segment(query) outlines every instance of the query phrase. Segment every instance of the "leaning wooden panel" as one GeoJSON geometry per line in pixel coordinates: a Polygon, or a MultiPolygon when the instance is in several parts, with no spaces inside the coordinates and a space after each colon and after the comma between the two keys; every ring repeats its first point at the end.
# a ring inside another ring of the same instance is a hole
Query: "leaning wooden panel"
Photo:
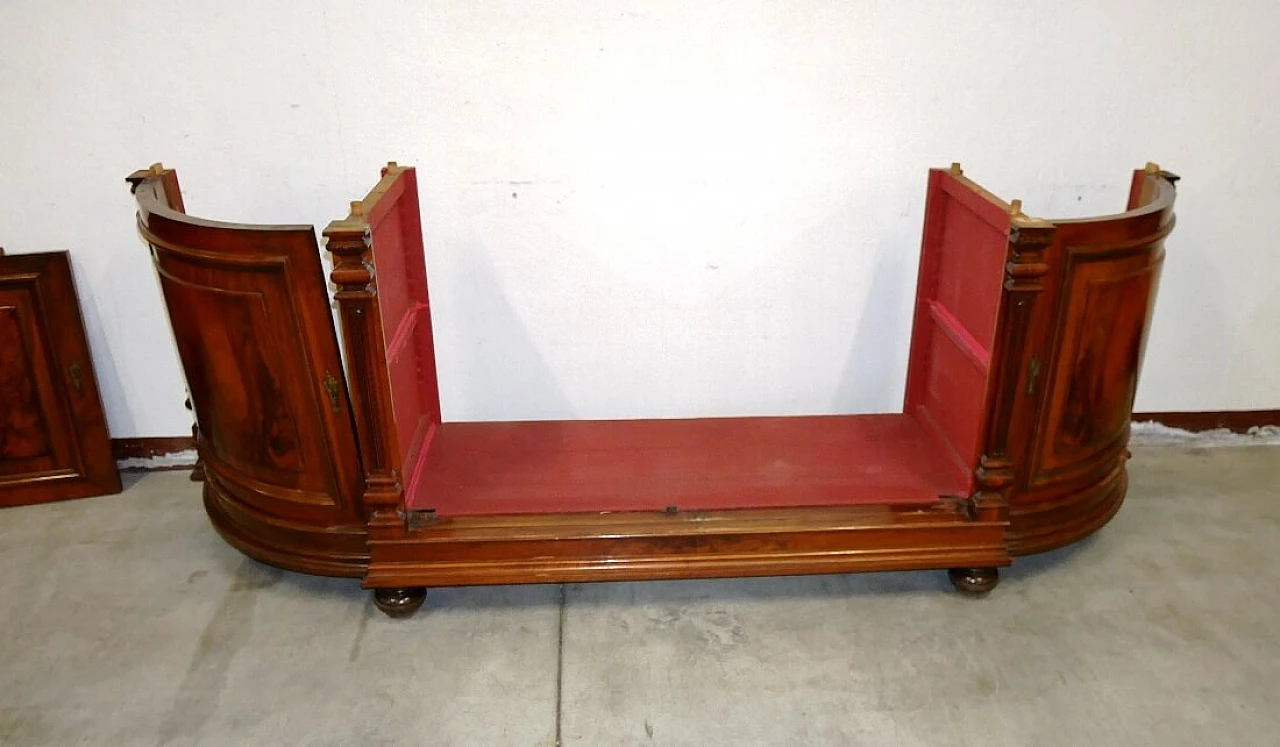
{"type": "Polygon", "coordinates": [[[112,453],[104,412],[67,252],[8,255],[0,248],[0,507],[119,493],[121,480],[112,453]]]}
{"type": "Polygon", "coordinates": [[[876,506],[663,513],[659,512],[535,514],[444,519],[415,528],[401,540],[377,541],[366,587],[399,587],[404,595],[417,587],[502,583],[574,582],[788,575],[874,571],[997,567],[1011,562],[1003,544],[1004,522],[973,520],[954,504],[929,507],[876,506]]]}
{"type": "Polygon", "coordinates": [[[224,537],[247,554],[285,568],[329,575],[362,575],[367,564],[361,475],[343,372],[334,335],[315,234],[308,226],[252,226],[203,220],[183,214],[176,173],[158,166],[129,177],[138,205],[138,230],[151,249],[197,419],[197,445],[205,476],[205,503],[212,520],[224,537]]]}

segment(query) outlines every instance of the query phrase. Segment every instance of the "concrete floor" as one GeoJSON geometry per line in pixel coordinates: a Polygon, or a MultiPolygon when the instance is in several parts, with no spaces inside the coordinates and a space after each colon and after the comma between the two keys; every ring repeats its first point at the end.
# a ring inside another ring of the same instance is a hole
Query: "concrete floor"
{"type": "Polygon", "coordinates": [[[554,745],[779,745],[1195,745],[1280,745],[1280,570],[1270,562],[1280,544],[1280,448],[1135,448],[1129,503],[1107,529],[1077,547],[1018,561],[989,598],[971,601],[952,592],[941,572],[741,580],[479,588],[433,591],[416,618],[395,622],[376,612],[355,581],[315,578],[279,571],[245,559],[214,536],[185,472],[133,474],[120,496],[0,511],[0,743],[20,745],[554,745]]]}

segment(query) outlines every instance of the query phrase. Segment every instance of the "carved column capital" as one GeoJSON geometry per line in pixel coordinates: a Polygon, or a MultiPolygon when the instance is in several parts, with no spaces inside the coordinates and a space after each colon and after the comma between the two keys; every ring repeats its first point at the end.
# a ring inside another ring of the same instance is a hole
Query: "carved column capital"
{"type": "Polygon", "coordinates": [[[1045,261],[1046,250],[1053,244],[1055,232],[1054,225],[1045,221],[1022,218],[1015,218],[1012,223],[1009,235],[1009,250],[1004,287],[1008,290],[1018,292],[1037,292],[1043,288],[1042,278],[1049,272],[1049,266],[1045,261]]]}
{"type": "Polygon", "coordinates": [[[376,294],[371,250],[371,239],[368,225],[362,220],[332,221],[323,233],[326,240],[326,247],[333,257],[333,269],[329,277],[338,288],[338,295],[351,298],[360,297],[370,297],[376,294]]]}
{"type": "Polygon", "coordinates": [[[335,298],[338,307],[357,434],[365,476],[364,508],[371,531],[384,530],[393,534],[404,527],[402,487],[395,443],[388,440],[394,431],[394,417],[384,365],[385,353],[370,229],[356,203],[349,218],[330,223],[323,232],[334,265],[329,277],[337,287],[335,298]]]}

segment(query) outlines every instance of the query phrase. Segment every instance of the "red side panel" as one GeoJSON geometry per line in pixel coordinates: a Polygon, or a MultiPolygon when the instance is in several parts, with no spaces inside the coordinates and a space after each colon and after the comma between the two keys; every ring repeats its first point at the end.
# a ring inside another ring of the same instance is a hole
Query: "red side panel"
{"type": "Polygon", "coordinates": [[[1010,220],[1008,208],[963,177],[944,170],[932,170],[930,174],[904,412],[918,419],[949,456],[952,466],[972,490],[972,478],[979,456],[985,397],[1002,290],[1010,220]]]}
{"type": "Polygon", "coordinates": [[[406,493],[411,494],[419,478],[422,460],[434,429],[440,422],[440,408],[416,179],[416,171],[406,167],[379,198],[366,217],[370,228],[371,246],[377,277],[378,301],[382,319],[388,371],[406,493]]]}

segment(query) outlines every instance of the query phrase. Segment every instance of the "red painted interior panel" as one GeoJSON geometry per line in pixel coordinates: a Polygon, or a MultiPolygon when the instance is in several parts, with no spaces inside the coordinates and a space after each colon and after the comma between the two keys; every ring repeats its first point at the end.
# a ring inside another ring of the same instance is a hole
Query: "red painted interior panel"
{"type": "Polygon", "coordinates": [[[370,228],[370,240],[378,281],[378,303],[382,318],[384,339],[404,484],[411,485],[420,480],[415,471],[421,467],[420,455],[440,418],[440,410],[415,170],[403,169],[371,208],[366,218],[370,228]]]}
{"type": "Polygon", "coordinates": [[[917,418],[942,453],[946,453],[957,476],[962,476],[971,490],[973,472],[980,455],[984,409],[991,355],[998,318],[1010,222],[1007,208],[984,195],[960,177],[944,170],[932,170],[930,174],[905,404],[905,413],[917,418]]]}
{"type": "Polygon", "coordinates": [[[944,495],[970,494],[984,425],[981,420],[1000,301],[1009,224],[1008,209],[949,171],[931,171],[905,414],[669,420],[441,423],[414,173],[405,169],[380,197],[369,216],[408,508],[449,516],[589,511],[652,511],[881,504],[930,505],[944,495]]]}
{"type": "Polygon", "coordinates": [[[987,376],[987,367],[978,367],[945,334],[932,334],[927,352],[932,364],[926,370],[926,385],[913,413],[940,442],[958,473],[964,475],[966,479],[972,475],[979,452],[980,423],[987,376]]]}
{"type": "MultiPolygon", "coordinates": [[[[921,257],[937,263],[935,300],[948,310],[988,352],[993,341],[1007,247],[1008,214],[1001,214],[994,225],[948,192],[946,198],[940,201],[945,211],[942,236],[932,246],[925,244],[921,257]]],[[[943,180],[951,180],[950,175],[944,175],[943,180]]]]}
{"type": "Polygon", "coordinates": [[[667,420],[447,423],[439,426],[426,457],[422,479],[406,498],[410,510],[434,509],[440,516],[581,511],[617,511],[734,509],[738,508],[880,504],[933,504],[942,495],[965,494],[969,486],[949,465],[950,458],[914,417],[882,415],[667,420]]]}

